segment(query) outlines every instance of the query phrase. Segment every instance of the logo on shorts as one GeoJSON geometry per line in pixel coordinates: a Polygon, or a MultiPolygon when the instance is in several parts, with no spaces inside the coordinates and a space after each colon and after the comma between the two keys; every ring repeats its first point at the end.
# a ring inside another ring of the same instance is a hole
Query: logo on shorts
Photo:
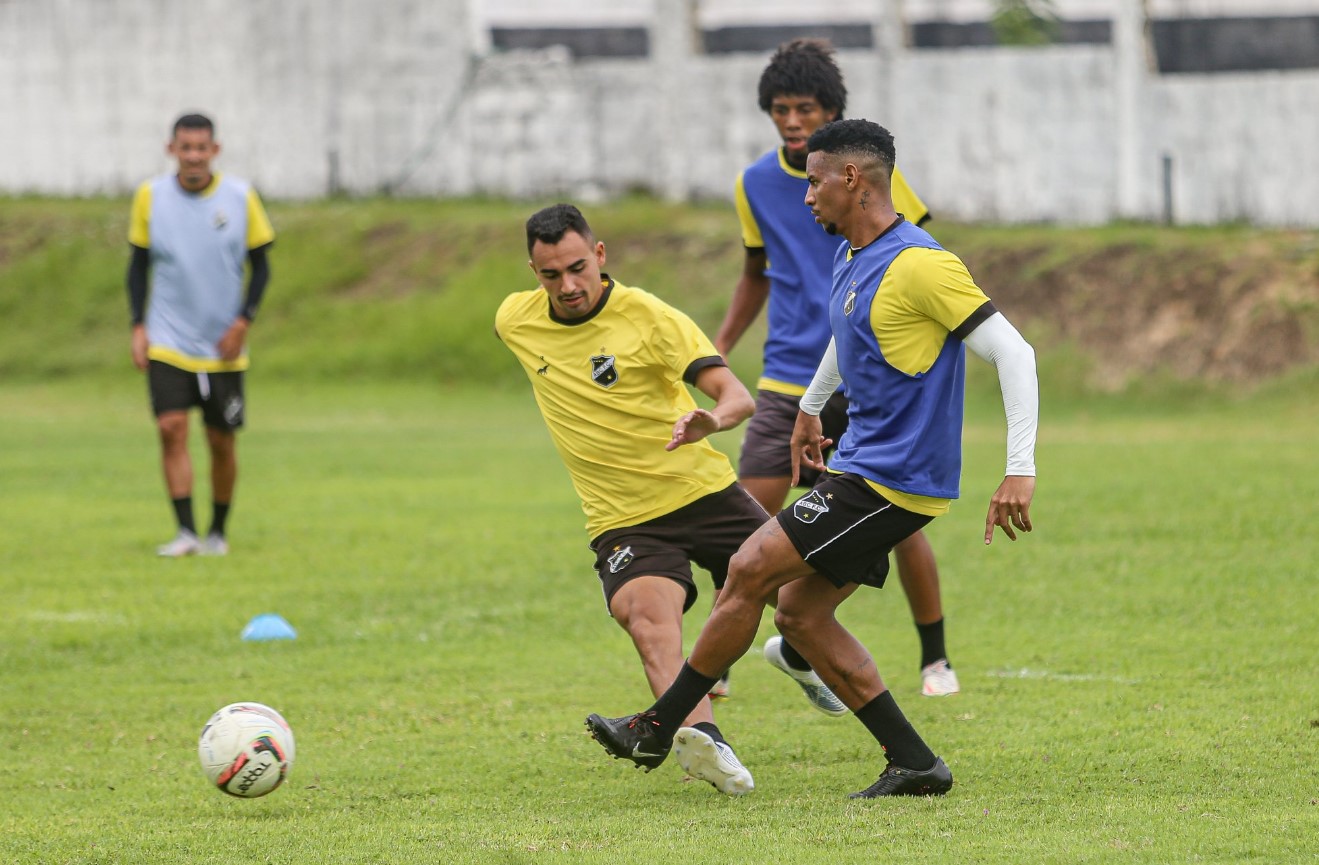
{"type": "Polygon", "coordinates": [[[856,298],[857,294],[855,290],[849,290],[845,298],[843,309],[844,315],[849,315],[854,311],[856,298]]]}
{"type": "Polygon", "coordinates": [[[616,574],[628,566],[634,560],[634,555],[630,546],[620,549],[616,547],[607,559],[607,563],[611,574],[616,574]]]}
{"type": "Polygon", "coordinates": [[[795,502],[793,506],[793,514],[795,518],[804,523],[811,524],[821,515],[827,513],[830,509],[824,497],[817,491],[813,490],[795,502]]]}
{"type": "Polygon", "coordinates": [[[594,382],[604,388],[612,387],[618,379],[615,355],[602,355],[591,356],[592,370],[592,378],[594,382]]]}
{"type": "Polygon", "coordinates": [[[241,424],[243,416],[243,402],[240,397],[234,396],[225,405],[223,412],[225,421],[231,426],[237,426],[241,424]]]}

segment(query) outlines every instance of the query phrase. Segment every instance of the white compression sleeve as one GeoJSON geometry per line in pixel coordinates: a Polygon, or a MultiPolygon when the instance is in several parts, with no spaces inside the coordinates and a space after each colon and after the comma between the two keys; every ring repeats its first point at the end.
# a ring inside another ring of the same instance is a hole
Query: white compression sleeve
{"type": "Polygon", "coordinates": [[[1006,476],[1036,476],[1034,456],[1038,425],[1039,404],[1035,354],[1030,345],[1001,313],[997,312],[972,331],[963,341],[968,349],[997,368],[1007,422],[1007,457],[1006,476]]]}
{"type": "Polygon", "coordinates": [[[800,410],[806,414],[818,416],[827,402],[837,389],[841,381],[841,375],[838,369],[836,347],[832,337],[811,383],[799,403],[800,410]]]}

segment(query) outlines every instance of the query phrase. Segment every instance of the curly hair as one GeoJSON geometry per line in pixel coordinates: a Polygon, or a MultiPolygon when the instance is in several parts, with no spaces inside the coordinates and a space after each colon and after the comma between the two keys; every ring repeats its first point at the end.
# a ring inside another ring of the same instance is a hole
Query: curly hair
{"type": "Polygon", "coordinates": [[[180,129],[201,129],[209,131],[214,135],[214,123],[206,116],[196,113],[192,113],[183,115],[176,120],[172,128],[172,134],[176,136],[180,129]]]}
{"type": "Polygon", "coordinates": [[[537,240],[550,246],[559,243],[568,231],[573,231],[591,243],[593,235],[587,221],[578,208],[570,204],[559,203],[542,209],[531,216],[526,223],[527,248],[530,254],[537,240]]]}
{"type": "Polygon", "coordinates": [[[871,121],[861,119],[838,120],[821,126],[809,138],[806,145],[808,154],[819,151],[830,154],[853,154],[870,157],[882,163],[887,174],[891,174],[896,162],[896,151],[893,136],[887,129],[871,121]]]}
{"type": "Polygon", "coordinates": [[[759,82],[759,105],[762,111],[768,112],[775,97],[782,95],[801,95],[814,97],[826,111],[835,111],[837,117],[842,117],[846,104],[847,91],[842,74],[834,59],[834,47],[825,39],[797,39],[780,45],[763,72],[759,82]]]}

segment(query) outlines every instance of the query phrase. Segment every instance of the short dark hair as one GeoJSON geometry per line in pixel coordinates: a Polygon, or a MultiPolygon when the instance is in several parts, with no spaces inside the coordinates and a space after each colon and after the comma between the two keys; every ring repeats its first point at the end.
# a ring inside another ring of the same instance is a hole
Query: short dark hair
{"type": "Polygon", "coordinates": [[[759,105],[762,111],[769,111],[774,97],[782,95],[802,95],[814,97],[825,110],[836,112],[838,117],[842,117],[846,104],[847,93],[842,74],[835,61],[833,46],[825,39],[797,39],[780,45],[762,74],[759,83],[759,105]]]}
{"type": "Polygon", "coordinates": [[[886,129],[871,121],[859,119],[833,121],[818,128],[809,138],[806,145],[808,153],[821,152],[832,154],[851,154],[874,157],[884,165],[886,175],[890,175],[896,163],[896,153],[893,135],[886,129]]]}
{"type": "Polygon", "coordinates": [[[204,129],[210,132],[214,137],[214,124],[209,118],[201,114],[195,113],[191,113],[182,116],[176,120],[172,128],[172,135],[176,135],[180,129],[204,129]]]}
{"type": "Polygon", "coordinates": [[[567,232],[572,231],[580,235],[589,242],[593,240],[593,235],[587,221],[578,208],[570,204],[560,203],[542,209],[531,216],[526,223],[527,248],[529,255],[537,241],[547,244],[556,244],[561,241],[567,232]]]}

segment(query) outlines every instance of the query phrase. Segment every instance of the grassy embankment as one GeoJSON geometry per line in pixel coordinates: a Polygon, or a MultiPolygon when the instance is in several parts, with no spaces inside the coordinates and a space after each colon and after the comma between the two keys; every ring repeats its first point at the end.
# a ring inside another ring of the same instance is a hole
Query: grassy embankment
{"type": "MultiPolygon", "coordinates": [[[[952,225],[935,221],[930,228],[968,263],[980,283],[1038,347],[1045,397],[1060,405],[1114,391],[1155,403],[1206,391],[1230,394],[1256,390],[1260,382],[1313,366],[1319,354],[1319,247],[1311,234],[1243,228],[1172,229],[1135,224],[1086,229],[952,225]]],[[[488,387],[516,382],[519,374],[491,335],[492,312],[507,291],[534,285],[527,270],[521,224],[532,206],[505,202],[372,200],[270,205],[280,237],[273,258],[275,277],[251,340],[255,369],[276,380],[411,380],[488,387]]],[[[0,345],[0,376],[11,381],[123,374],[126,364],[126,201],[6,200],[0,202],[0,315],[6,334],[0,345]]],[[[717,326],[739,271],[741,254],[732,210],[723,206],[683,207],[636,199],[586,210],[609,249],[611,273],[674,302],[710,331],[717,326]]],[[[760,330],[753,330],[733,354],[734,368],[749,380],[757,373],[760,330]]]]}

